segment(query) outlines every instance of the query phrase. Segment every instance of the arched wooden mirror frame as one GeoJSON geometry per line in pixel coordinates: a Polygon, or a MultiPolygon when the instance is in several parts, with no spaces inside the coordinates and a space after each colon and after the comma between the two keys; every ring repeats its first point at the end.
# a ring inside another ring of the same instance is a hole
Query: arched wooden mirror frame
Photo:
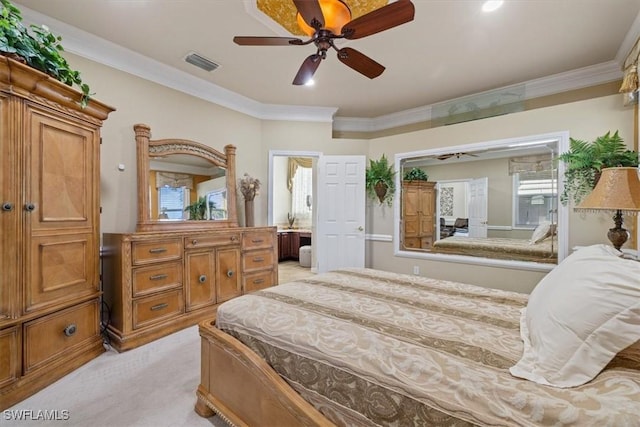
{"type": "Polygon", "coordinates": [[[137,232],[188,230],[200,230],[238,227],[237,210],[237,200],[235,160],[236,147],[232,145],[226,145],[223,153],[203,144],[185,139],[167,139],[151,140],[151,131],[149,126],[145,124],[135,124],[134,127],[137,150],[138,217],[137,222],[137,232]],[[191,220],[169,221],[152,219],[150,205],[150,160],[174,154],[190,155],[202,158],[219,167],[226,169],[227,212],[227,219],[221,220],[191,220]]]}

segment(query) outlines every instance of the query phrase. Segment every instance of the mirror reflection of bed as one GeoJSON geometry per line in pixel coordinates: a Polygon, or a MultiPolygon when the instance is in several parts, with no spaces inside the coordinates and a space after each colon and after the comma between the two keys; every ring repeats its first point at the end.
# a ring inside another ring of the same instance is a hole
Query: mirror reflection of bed
{"type": "Polygon", "coordinates": [[[452,255],[460,255],[495,259],[557,264],[558,259],[557,212],[558,205],[557,176],[557,163],[553,160],[558,151],[557,143],[541,140],[527,145],[498,147],[450,156],[426,155],[403,158],[400,163],[402,175],[412,168],[418,167],[427,173],[434,192],[424,191],[420,197],[430,200],[415,200],[415,191],[410,187],[416,183],[402,182],[401,203],[401,245],[403,250],[452,255]],[[419,218],[417,222],[413,216],[416,211],[419,218]]]}

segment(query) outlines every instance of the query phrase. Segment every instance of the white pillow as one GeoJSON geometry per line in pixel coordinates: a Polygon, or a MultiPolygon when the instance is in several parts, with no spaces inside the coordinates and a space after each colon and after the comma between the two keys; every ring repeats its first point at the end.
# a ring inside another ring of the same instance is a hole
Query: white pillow
{"type": "Polygon", "coordinates": [[[640,262],[621,258],[621,253],[610,246],[601,244],[582,248],[568,257],[544,277],[531,293],[526,308],[522,310],[520,325],[524,349],[522,357],[510,370],[512,375],[542,384],[560,387],[571,387],[583,384],[594,378],[617,353],[640,339],[640,262]]]}
{"type": "Polygon", "coordinates": [[[548,221],[544,221],[537,226],[532,235],[529,241],[530,244],[536,244],[540,242],[550,235],[551,231],[551,223],[548,221]]]}

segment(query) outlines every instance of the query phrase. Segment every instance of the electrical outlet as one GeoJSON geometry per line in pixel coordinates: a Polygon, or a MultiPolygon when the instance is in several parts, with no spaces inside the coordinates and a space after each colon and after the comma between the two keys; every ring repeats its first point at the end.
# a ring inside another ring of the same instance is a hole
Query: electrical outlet
{"type": "Polygon", "coordinates": [[[413,269],[413,273],[414,275],[418,275],[420,274],[420,270],[419,266],[414,266],[413,269]]]}

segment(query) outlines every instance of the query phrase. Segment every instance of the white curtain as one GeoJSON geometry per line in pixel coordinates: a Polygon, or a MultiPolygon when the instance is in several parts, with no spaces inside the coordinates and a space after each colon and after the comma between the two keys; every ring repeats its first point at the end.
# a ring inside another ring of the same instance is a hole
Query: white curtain
{"type": "Polygon", "coordinates": [[[293,177],[291,192],[292,195],[291,200],[292,201],[291,212],[296,219],[299,225],[301,221],[306,223],[310,221],[311,217],[312,185],[312,168],[302,167],[298,166],[293,177]]]}

